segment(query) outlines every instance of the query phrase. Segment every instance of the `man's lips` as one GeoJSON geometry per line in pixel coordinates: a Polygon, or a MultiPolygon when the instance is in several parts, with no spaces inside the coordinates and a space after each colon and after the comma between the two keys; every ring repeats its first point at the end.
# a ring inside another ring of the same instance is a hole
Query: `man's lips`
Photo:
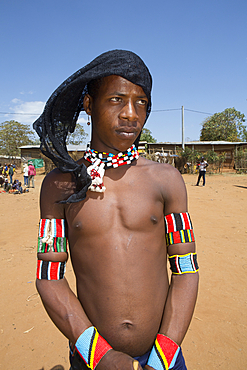
{"type": "Polygon", "coordinates": [[[138,132],[137,130],[129,129],[125,128],[127,129],[120,129],[122,130],[118,129],[116,131],[117,135],[121,136],[123,138],[132,138],[137,136],[137,132],[138,132]]]}
{"type": "Polygon", "coordinates": [[[122,128],[117,128],[116,131],[118,134],[135,135],[139,132],[138,131],[136,128],[130,127],[120,127],[122,128]]]}

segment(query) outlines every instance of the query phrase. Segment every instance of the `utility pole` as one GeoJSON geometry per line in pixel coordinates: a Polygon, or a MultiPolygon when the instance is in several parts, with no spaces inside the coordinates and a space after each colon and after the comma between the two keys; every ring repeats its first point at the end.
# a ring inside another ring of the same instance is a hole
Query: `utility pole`
{"type": "Polygon", "coordinates": [[[184,106],[182,106],[182,150],[186,149],[185,148],[184,139],[184,106]]]}

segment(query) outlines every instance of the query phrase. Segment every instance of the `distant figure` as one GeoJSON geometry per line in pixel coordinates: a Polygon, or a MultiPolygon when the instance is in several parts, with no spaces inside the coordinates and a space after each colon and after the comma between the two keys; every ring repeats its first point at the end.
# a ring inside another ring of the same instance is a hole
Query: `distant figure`
{"type": "Polygon", "coordinates": [[[3,170],[3,173],[6,177],[8,174],[8,165],[5,163],[3,170]]]}
{"type": "Polygon", "coordinates": [[[36,175],[36,171],[34,166],[33,163],[34,162],[29,162],[28,169],[28,186],[29,188],[32,180],[32,186],[34,189],[34,176],[36,175]]]}
{"type": "Polygon", "coordinates": [[[12,164],[11,163],[8,167],[8,173],[10,180],[10,184],[12,184],[13,180],[13,176],[14,172],[12,164]]]}
{"type": "Polygon", "coordinates": [[[28,165],[26,164],[24,164],[23,169],[24,184],[24,186],[28,186],[28,165]]]}
{"type": "Polygon", "coordinates": [[[15,179],[12,185],[12,189],[15,190],[16,190],[18,186],[19,180],[16,179],[16,181],[15,179]]]}
{"type": "Polygon", "coordinates": [[[208,164],[204,158],[205,157],[201,157],[201,161],[199,162],[197,166],[199,170],[199,173],[197,182],[196,186],[199,186],[200,180],[202,176],[203,179],[203,186],[205,186],[205,180],[206,168],[208,165],[208,164]]]}
{"type": "Polygon", "coordinates": [[[9,183],[7,177],[5,180],[4,186],[4,190],[7,192],[9,192],[10,188],[11,190],[11,185],[9,183]]]}
{"type": "Polygon", "coordinates": [[[19,181],[16,187],[16,189],[14,193],[15,194],[22,194],[23,192],[22,183],[20,182],[19,181]]]}
{"type": "Polygon", "coordinates": [[[3,175],[0,174],[0,185],[2,188],[5,182],[5,177],[4,179],[3,175]]]}

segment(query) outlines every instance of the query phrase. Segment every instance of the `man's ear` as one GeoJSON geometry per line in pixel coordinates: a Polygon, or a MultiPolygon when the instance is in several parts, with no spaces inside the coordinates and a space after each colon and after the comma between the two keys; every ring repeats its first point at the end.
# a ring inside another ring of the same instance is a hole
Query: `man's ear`
{"type": "Polygon", "coordinates": [[[92,111],[92,97],[88,94],[86,94],[83,101],[83,107],[85,111],[88,115],[91,115],[92,111]]]}

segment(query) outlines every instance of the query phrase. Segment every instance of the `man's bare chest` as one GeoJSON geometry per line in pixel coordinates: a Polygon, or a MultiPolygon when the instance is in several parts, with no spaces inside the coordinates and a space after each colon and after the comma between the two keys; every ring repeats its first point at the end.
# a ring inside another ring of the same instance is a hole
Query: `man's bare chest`
{"type": "Polygon", "coordinates": [[[87,235],[94,233],[104,233],[113,229],[139,231],[152,227],[163,220],[163,210],[164,204],[159,192],[151,182],[147,181],[141,181],[137,178],[134,180],[130,177],[126,179],[119,179],[117,180],[105,177],[106,192],[102,193],[97,193],[88,191],[86,200],[77,204],[71,204],[66,211],[66,217],[69,229],[74,232],[78,232],[87,235]]]}

